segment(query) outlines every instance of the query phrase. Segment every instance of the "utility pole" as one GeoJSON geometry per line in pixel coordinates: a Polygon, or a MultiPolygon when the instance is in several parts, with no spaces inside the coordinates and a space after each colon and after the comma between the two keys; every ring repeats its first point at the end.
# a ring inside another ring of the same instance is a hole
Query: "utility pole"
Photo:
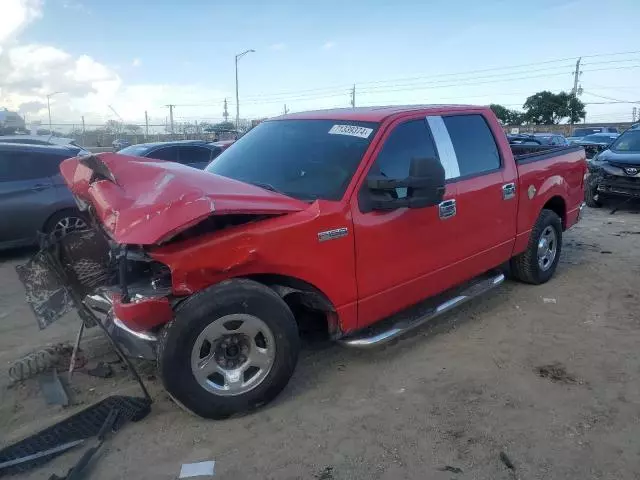
{"type": "Polygon", "coordinates": [[[176,106],[173,104],[168,104],[170,105],[166,105],[169,109],[170,132],[173,136],[174,132],[174,125],[173,108],[176,106]]]}
{"type": "Polygon", "coordinates": [[[85,132],[86,134],[85,127],[85,117],[83,116],[81,117],[82,121],[82,145],[84,148],[85,144],[85,132]]]}
{"type": "Polygon", "coordinates": [[[283,109],[284,115],[286,115],[290,112],[289,111],[286,104],[284,104],[284,111],[283,109]]]}
{"type": "Polygon", "coordinates": [[[229,116],[227,99],[225,97],[224,102],[224,107],[223,116],[225,123],[228,123],[228,118],[229,116]]]}
{"type": "Polygon", "coordinates": [[[577,96],[578,92],[578,84],[580,73],[580,69],[581,57],[577,60],[576,64],[576,68],[574,72],[574,83],[572,91],[572,96],[577,96]]]}
{"type": "Polygon", "coordinates": [[[239,97],[238,74],[238,60],[245,55],[249,53],[255,52],[255,50],[251,49],[243,52],[239,54],[235,55],[235,76],[236,98],[236,136],[239,129],[239,97]]]}
{"type": "Polygon", "coordinates": [[[351,107],[354,108],[355,108],[355,96],[356,92],[355,83],[351,92],[351,107]]]}
{"type": "MultiPolygon", "coordinates": [[[[577,98],[578,93],[578,84],[580,73],[580,69],[581,57],[579,57],[576,63],[576,68],[574,72],[574,82],[571,94],[573,98],[571,99],[572,103],[574,99],[577,98]]],[[[573,109],[571,109],[571,125],[572,127],[574,123],[573,120],[573,109]]]]}
{"type": "Polygon", "coordinates": [[[635,122],[637,117],[638,110],[637,107],[633,107],[632,112],[632,122],[635,122]]]}
{"type": "Polygon", "coordinates": [[[147,140],[149,133],[149,124],[148,117],[148,113],[145,109],[145,140],[147,140]]]}

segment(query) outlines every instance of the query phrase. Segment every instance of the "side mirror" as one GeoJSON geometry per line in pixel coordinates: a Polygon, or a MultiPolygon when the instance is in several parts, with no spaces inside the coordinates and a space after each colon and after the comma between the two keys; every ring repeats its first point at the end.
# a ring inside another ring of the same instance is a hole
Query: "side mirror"
{"type": "Polygon", "coordinates": [[[403,179],[395,179],[386,177],[382,175],[370,175],[367,180],[367,189],[363,189],[360,199],[361,210],[365,213],[371,211],[387,211],[402,208],[422,208],[439,204],[443,198],[445,190],[445,171],[440,162],[434,158],[412,158],[410,163],[409,176],[403,179]]]}

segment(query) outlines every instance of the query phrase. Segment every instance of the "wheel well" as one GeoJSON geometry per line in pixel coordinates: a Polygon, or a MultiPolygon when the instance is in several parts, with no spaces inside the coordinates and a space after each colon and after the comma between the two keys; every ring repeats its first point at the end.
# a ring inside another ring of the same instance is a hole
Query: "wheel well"
{"type": "Polygon", "coordinates": [[[563,198],[559,196],[554,196],[545,203],[542,209],[547,209],[552,211],[557,214],[560,218],[563,226],[563,231],[566,227],[566,206],[565,202],[563,198]]]}
{"type": "Polygon", "coordinates": [[[272,274],[259,274],[246,277],[263,284],[274,290],[285,301],[292,311],[297,322],[302,337],[309,340],[323,340],[329,338],[336,338],[340,336],[340,329],[336,310],[327,296],[314,286],[309,283],[294,277],[272,274]]]}

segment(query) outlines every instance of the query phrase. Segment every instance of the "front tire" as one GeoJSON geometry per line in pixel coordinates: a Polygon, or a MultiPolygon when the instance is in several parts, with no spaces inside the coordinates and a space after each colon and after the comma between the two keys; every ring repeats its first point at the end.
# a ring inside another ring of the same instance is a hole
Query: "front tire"
{"type": "Polygon", "coordinates": [[[159,343],[158,354],[159,373],[167,391],[182,407],[204,418],[223,419],[233,414],[254,409],[274,399],[287,384],[294,371],[300,349],[297,325],[289,306],[272,290],[256,281],[244,279],[232,279],[209,288],[192,296],[177,308],[175,318],[164,330],[159,343]]]}
{"type": "Polygon", "coordinates": [[[560,217],[552,210],[542,209],[537,221],[532,230],[527,248],[523,253],[510,260],[512,274],[516,279],[529,284],[541,284],[547,282],[554,274],[560,257],[562,244],[562,223],[560,217]]]}

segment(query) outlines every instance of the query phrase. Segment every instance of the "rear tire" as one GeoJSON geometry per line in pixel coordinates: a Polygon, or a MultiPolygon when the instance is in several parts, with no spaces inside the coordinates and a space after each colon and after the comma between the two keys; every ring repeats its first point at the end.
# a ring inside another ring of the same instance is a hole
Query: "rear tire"
{"type": "Polygon", "coordinates": [[[232,279],[211,287],[192,296],[177,308],[174,320],[164,328],[159,342],[158,353],[159,373],[167,391],[182,407],[204,418],[223,419],[237,413],[255,409],[274,399],[288,383],[296,366],[300,346],[297,324],[289,307],[273,290],[255,281],[244,279],[232,279]]]}
{"type": "Polygon", "coordinates": [[[554,274],[560,257],[562,244],[562,223],[560,217],[551,210],[543,209],[540,214],[532,230],[527,248],[523,253],[511,259],[510,265],[512,274],[517,280],[531,284],[541,284],[547,282],[554,274]],[[545,261],[545,252],[548,254],[545,261]]]}
{"type": "Polygon", "coordinates": [[[597,185],[593,185],[588,182],[585,187],[585,202],[589,208],[599,208],[603,206],[601,195],[597,191],[597,185]]]}

